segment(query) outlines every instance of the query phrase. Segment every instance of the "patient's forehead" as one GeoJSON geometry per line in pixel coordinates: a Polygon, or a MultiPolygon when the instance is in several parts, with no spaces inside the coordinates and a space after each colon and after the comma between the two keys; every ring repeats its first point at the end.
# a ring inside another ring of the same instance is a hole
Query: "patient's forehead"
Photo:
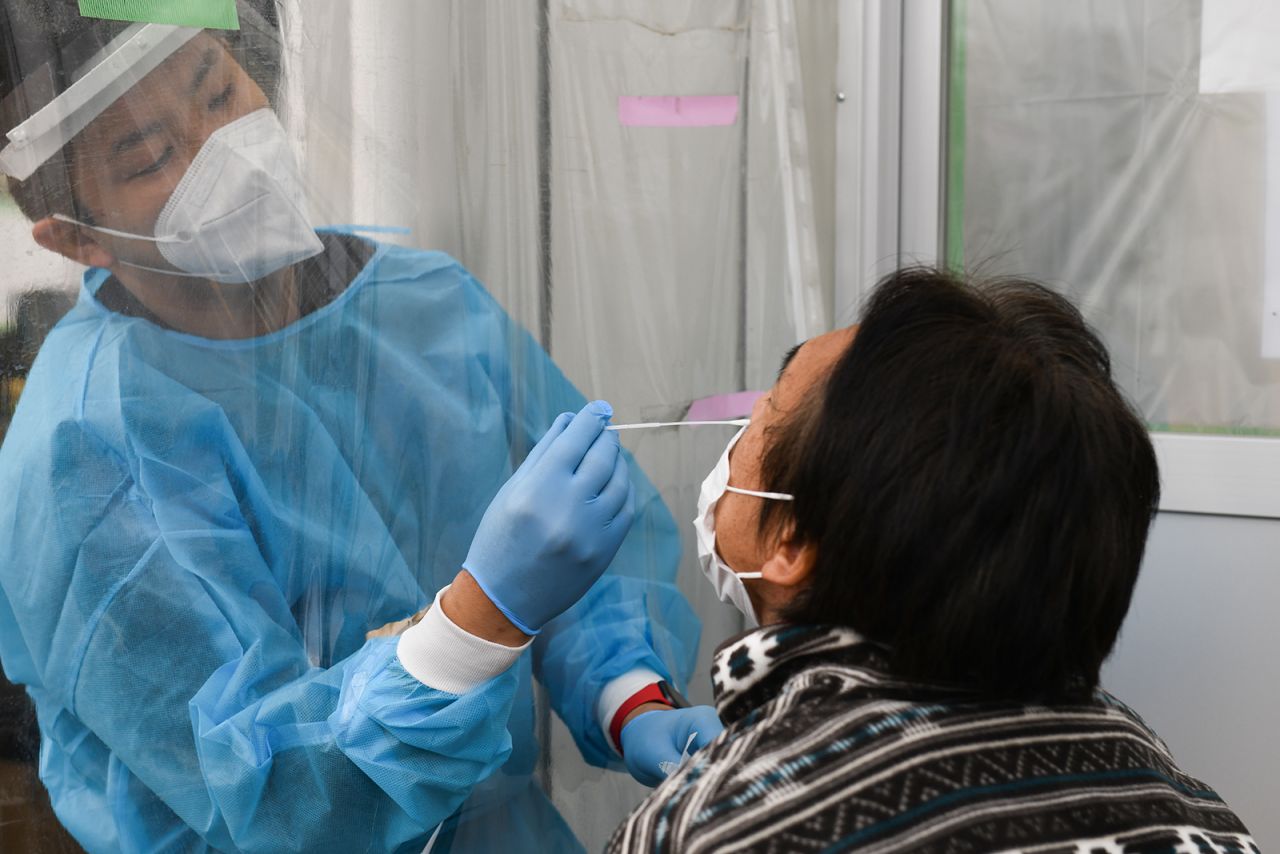
{"type": "Polygon", "coordinates": [[[787,410],[800,403],[827,374],[848,348],[856,333],[856,325],[818,336],[807,341],[797,350],[775,385],[771,395],[773,404],[779,409],[787,410]]]}

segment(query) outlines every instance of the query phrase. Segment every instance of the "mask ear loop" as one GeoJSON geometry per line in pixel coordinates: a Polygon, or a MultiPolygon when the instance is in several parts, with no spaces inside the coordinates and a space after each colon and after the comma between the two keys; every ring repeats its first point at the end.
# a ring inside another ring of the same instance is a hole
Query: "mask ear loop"
{"type": "MultiPolygon", "coordinates": [[[[184,233],[176,235],[158,237],[138,234],[89,224],[59,213],[53,214],[51,218],[57,221],[84,229],[125,239],[142,241],[157,244],[189,243],[193,239],[191,235],[184,233]]],[[[208,277],[188,272],[153,267],[117,258],[120,263],[133,268],[165,275],[183,278],[203,279],[208,277]]]]}
{"type": "Polygon", "coordinates": [[[183,232],[176,235],[152,236],[138,234],[85,223],[60,213],[54,213],[51,218],[57,221],[89,230],[125,239],[139,240],[158,244],[163,243],[190,243],[193,239],[193,235],[183,232]]]}

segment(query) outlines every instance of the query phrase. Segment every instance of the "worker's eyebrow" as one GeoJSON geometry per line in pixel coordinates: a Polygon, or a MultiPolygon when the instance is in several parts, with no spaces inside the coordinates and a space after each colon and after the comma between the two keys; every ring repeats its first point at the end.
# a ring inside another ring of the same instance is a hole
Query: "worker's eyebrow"
{"type": "Polygon", "coordinates": [[[204,52],[198,65],[191,85],[189,90],[189,94],[194,95],[199,92],[209,74],[217,62],[218,57],[216,48],[209,48],[204,52]]]}
{"type": "Polygon", "coordinates": [[[778,374],[778,379],[780,379],[799,351],[807,342],[801,342],[790,349],[783,358],[778,374]]]}
{"type": "Polygon", "coordinates": [[[158,122],[154,122],[143,128],[138,129],[117,140],[112,146],[112,154],[117,156],[140,145],[149,137],[163,131],[163,126],[158,122]]]}

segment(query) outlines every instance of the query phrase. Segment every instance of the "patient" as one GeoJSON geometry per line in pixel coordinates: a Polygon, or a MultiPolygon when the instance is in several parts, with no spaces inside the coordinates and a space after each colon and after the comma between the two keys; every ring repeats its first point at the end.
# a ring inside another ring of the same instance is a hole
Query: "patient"
{"type": "Polygon", "coordinates": [[[1211,788],[1181,771],[1163,743],[1132,710],[1098,688],[1099,674],[1127,611],[1159,493],[1158,466],[1144,424],[1111,381],[1108,352],[1069,302],[1035,283],[1007,280],[971,283],[922,268],[895,273],[878,287],[857,326],[812,339],[789,355],[773,391],[757,403],[750,425],[730,446],[727,492],[713,474],[702,491],[717,587],[746,589],[736,601],[764,626],[723,643],[712,663],[716,705],[728,729],[657,788],[616,832],[610,851],[1165,851],[1258,851],[1245,826],[1211,788]]]}

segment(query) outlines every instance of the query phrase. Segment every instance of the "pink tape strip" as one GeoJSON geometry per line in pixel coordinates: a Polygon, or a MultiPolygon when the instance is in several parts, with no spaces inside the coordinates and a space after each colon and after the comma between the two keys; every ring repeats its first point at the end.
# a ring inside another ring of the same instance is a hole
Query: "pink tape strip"
{"type": "Polygon", "coordinates": [[[766,393],[761,391],[746,391],[708,397],[696,401],[691,405],[685,418],[686,421],[705,421],[728,420],[749,416],[755,401],[766,393]]]}
{"type": "Polygon", "coordinates": [[[700,127],[733,125],[737,120],[739,109],[739,99],[737,95],[709,95],[699,96],[620,96],[618,100],[619,123],[624,126],[649,127],[700,127]]]}

